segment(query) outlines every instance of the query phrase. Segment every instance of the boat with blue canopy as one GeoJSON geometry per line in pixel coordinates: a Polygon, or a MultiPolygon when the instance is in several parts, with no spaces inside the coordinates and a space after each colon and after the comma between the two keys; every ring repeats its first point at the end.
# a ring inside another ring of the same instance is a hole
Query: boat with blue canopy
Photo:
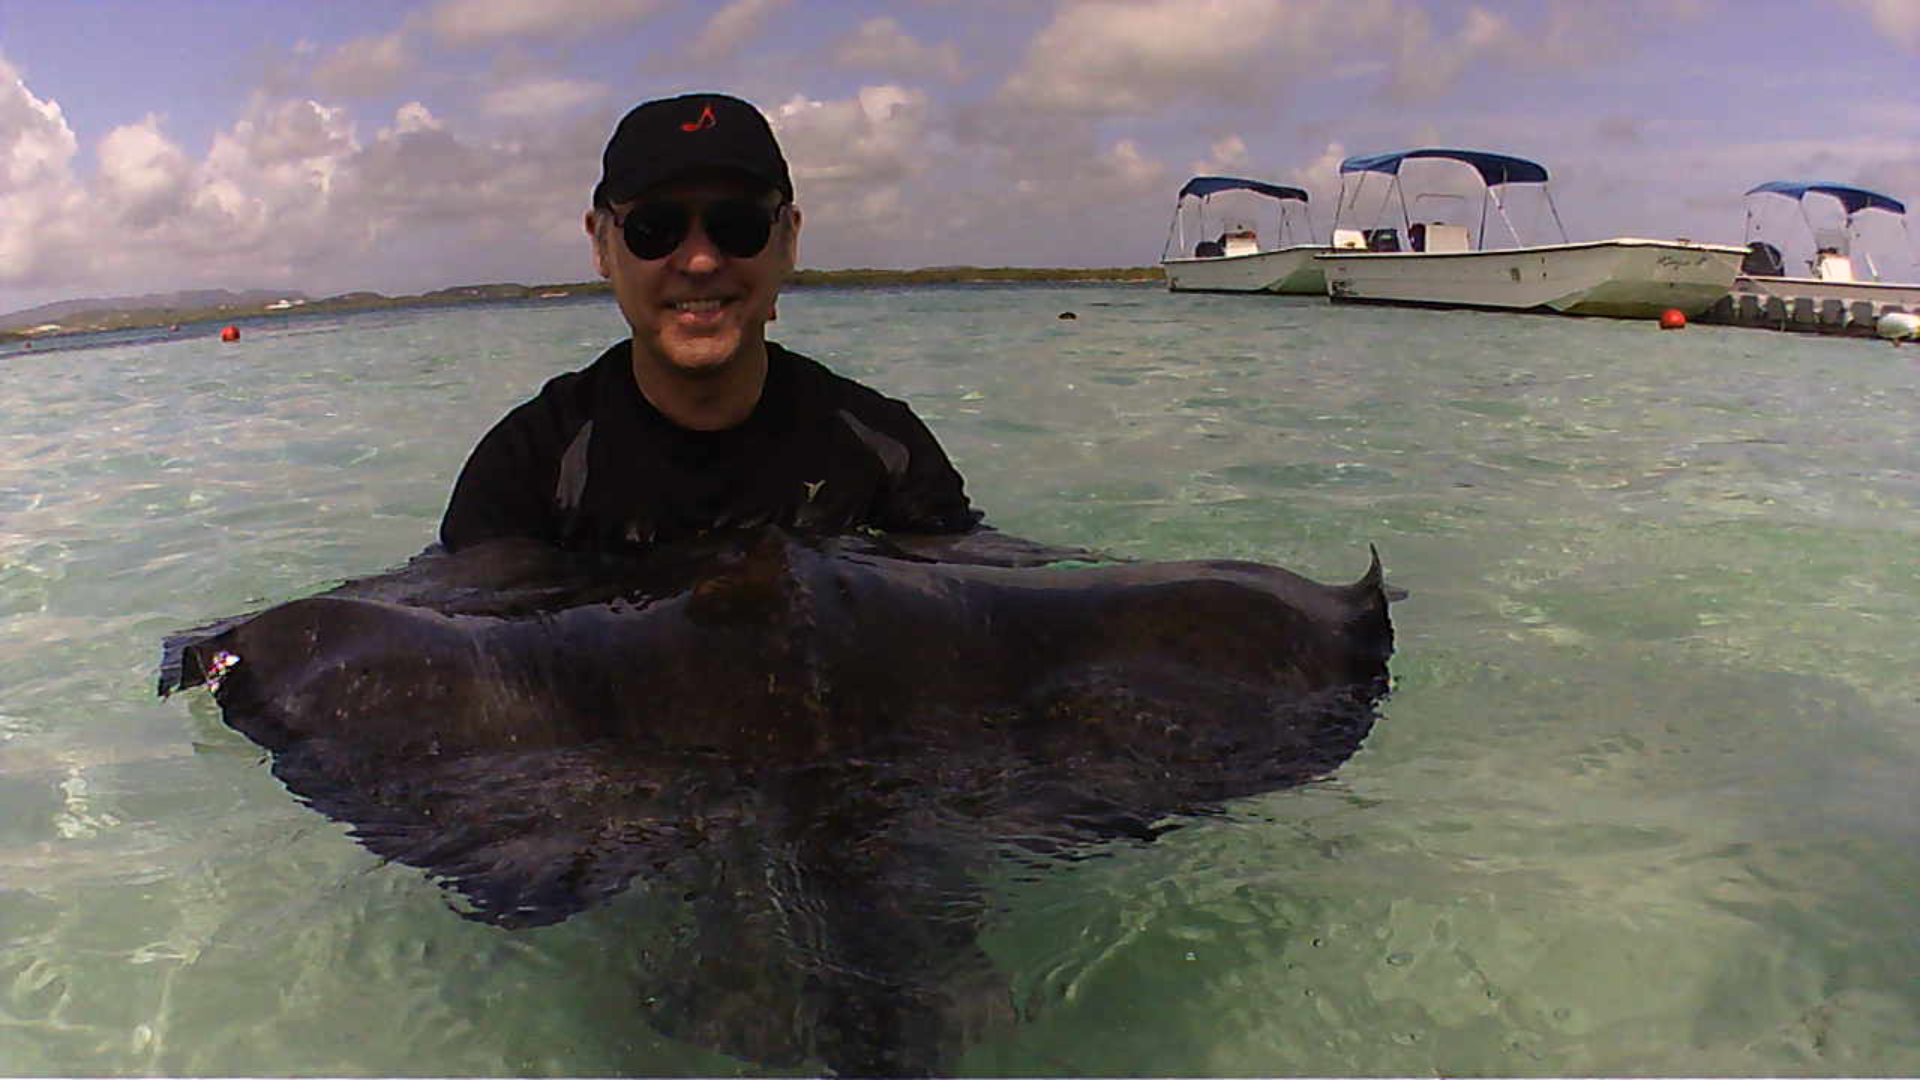
{"type": "Polygon", "coordinates": [[[1306,190],[1234,176],[1194,176],[1181,188],[1160,263],[1171,291],[1198,291],[1324,295],[1325,279],[1313,256],[1329,249],[1314,238],[1306,190]],[[1275,212],[1271,242],[1264,243],[1247,210],[1269,203],[1275,212]],[[1234,208],[1224,212],[1212,203],[1215,196],[1230,195],[1234,208]]]}
{"type": "Polygon", "coordinates": [[[1868,334],[1888,315],[1920,313],[1920,284],[1913,281],[1916,263],[1903,200],[1858,185],[1832,181],[1775,180],[1753,186],[1745,194],[1747,252],[1726,313],[1728,322],[1868,334]]]}
{"type": "Polygon", "coordinates": [[[1341,165],[1342,188],[1332,232],[1332,250],[1315,258],[1325,269],[1328,294],[1333,301],[1537,311],[1613,317],[1653,317],[1670,308],[1694,315],[1728,294],[1745,250],[1734,246],[1625,237],[1570,243],[1550,192],[1548,170],[1538,162],[1508,154],[1468,149],[1430,147],[1346,158],[1341,165]],[[1522,218],[1532,233],[1550,232],[1546,243],[1523,236],[1522,218]]]}
{"type": "MultiPolygon", "coordinates": [[[[1746,234],[1750,254],[1743,269],[1750,274],[1787,277],[1785,251],[1775,238],[1790,246],[1796,241],[1811,238],[1812,256],[1803,260],[1809,277],[1829,281],[1856,281],[1853,253],[1870,218],[1884,215],[1905,234],[1905,204],[1893,197],[1853,185],[1827,181],[1768,181],[1746,191],[1746,234]],[[1761,196],[1776,196],[1790,201],[1798,211],[1797,220],[1784,230],[1766,212],[1769,201],[1761,196]],[[1831,214],[1818,211],[1836,207],[1840,213],[1837,222],[1831,214]]],[[[1879,280],[1882,275],[1871,248],[1861,244],[1860,256],[1871,279],[1879,280]]]]}

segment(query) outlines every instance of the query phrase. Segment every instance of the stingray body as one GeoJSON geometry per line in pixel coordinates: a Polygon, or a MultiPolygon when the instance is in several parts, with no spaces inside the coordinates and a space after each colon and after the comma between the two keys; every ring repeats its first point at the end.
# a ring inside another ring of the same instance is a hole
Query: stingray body
{"type": "Polygon", "coordinates": [[[555,923],[641,881],[700,896],[684,961],[651,993],[657,1026],[772,1066],[816,1060],[837,1071],[928,1072],[1004,1007],[1004,993],[974,941],[983,909],[972,871],[996,844],[1046,851],[1116,836],[1151,837],[1167,816],[1326,775],[1359,747],[1384,689],[1392,636],[1378,559],[1355,585],[1329,586],[1246,561],[1040,566],[1072,554],[985,534],[959,539],[800,538],[769,527],[635,557],[582,556],[512,541],[419,558],[403,570],[171,639],[161,691],[211,681],[226,722],[272,752],[277,776],[378,854],[427,870],[467,898],[467,916],[510,927],[555,923]]]}

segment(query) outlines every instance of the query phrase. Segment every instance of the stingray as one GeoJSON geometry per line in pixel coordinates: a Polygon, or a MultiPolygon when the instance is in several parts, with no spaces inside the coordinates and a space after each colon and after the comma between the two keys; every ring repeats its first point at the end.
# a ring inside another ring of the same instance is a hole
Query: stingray
{"type": "Polygon", "coordinates": [[[1241,561],[1117,562],[982,531],[963,537],[800,536],[767,526],[632,555],[577,554],[516,540],[421,555],[401,570],[170,637],[164,645],[160,693],[207,683],[227,723],[271,753],[274,775],[378,856],[426,871],[454,894],[461,915],[509,929],[552,924],[638,888],[685,899],[688,926],[639,978],[635,1004],[659,1030],[775,1068],[814,1062],[842,1074],[934,1073],[983,1031],[1013,1018],[1006,985],[976,942],[991,905],[979,880],[993,857],[1066,858],[1107,840],[1145,840],[1229,800],[1325,778],[1359,748],[1386,688],[1392,633],[1378,553],[1359,582],[1329,587],[1276,567],[1241,561]]]}

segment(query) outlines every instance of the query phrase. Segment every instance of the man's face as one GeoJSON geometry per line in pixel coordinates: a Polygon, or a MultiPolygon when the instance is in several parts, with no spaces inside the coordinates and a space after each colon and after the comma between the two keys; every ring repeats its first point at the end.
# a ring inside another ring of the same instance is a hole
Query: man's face
{"type": "Polygon", "coordinates": [[[587,218],[598,269],[611,282],[618,304],[632,329],[636,364],[682,375],[697,375],[726,371],[743,352],[764,346],[764,325],[772,317],[778,290],[794,266],[800,218],[794,206],[780,207],[781,197],[745,180],[724,176],[679,181],[650,190],[633,202],[614,207],[611,214],[596,211],[587,218]],[[727,228],[709,229],[710,215],[723,218],[745,201],[769,217],[779,208],[764,248],[748,256],[726,250],[727,228]],[[630,249],[621,224],[634,217],[647,221],[686,220],[685,236],[667,252],[648,258],[630,249]],[[722,242],[716,243],[713,232],[721,232],[722,242]]]}

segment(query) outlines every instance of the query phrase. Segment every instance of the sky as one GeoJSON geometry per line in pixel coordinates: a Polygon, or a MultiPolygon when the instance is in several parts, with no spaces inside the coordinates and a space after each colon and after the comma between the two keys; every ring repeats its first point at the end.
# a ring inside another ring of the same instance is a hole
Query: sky
{"type": "MultiPolygon", "coordinates": [[[[577,282],[594,276],[581,223],[606,138],[625,110],[646,99],[700,89],[735,93],[767,111],[788,156],[804,218],[802,267],[1143,266],[1161,258],[1180,185],[1192,174],[1228,174],[1305,187],[1320,238],[1332,223],[1343,157],[1439,144],[1510,153],[1545,164],[1557,212],[1571,240],[1627,235],[1743,242],[1747,188],[1772,179],[1833,179],[1920,201],[1920,0],[729,0],[326,0],[319,2],[0,0],[0,313],[58,299],[204,288],[268,288],[323,296],[363,289],[397,295],[474,282],[577,282]]],[[[1894,261],[1912,264],[1912,240],[1893,228],[1894,261]]]]}

